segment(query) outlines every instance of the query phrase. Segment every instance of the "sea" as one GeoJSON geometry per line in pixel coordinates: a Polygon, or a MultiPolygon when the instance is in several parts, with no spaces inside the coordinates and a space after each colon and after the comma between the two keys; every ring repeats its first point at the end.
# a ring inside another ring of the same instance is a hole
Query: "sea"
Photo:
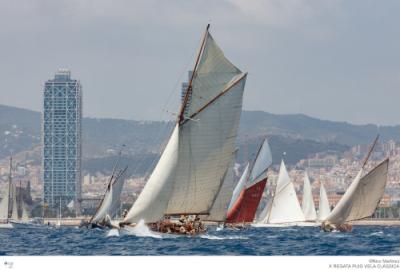
{"type": "Polygon", "coordinates": [[[150,255],[154,256],[163,255],[236,255],[247,256],[251,255],[260,256],[289,255],[344,255],[400,255],[400,227],[366,226],[354,226],[352,232],[343,233],[339,232],[331,233],[322,232],[318,227],[255,228],[251,227],[242,230],[211,228],[205,234],[194,236],[185,236],[163,235],[153,233],[144,226],[129,230],[118,231],[120,230],[83,229],[75,227],[62,227],[58,228],[44,226],[7,229],[0,229],[0,255],[113,255],[131,256],[142,255],[150,255]]]}

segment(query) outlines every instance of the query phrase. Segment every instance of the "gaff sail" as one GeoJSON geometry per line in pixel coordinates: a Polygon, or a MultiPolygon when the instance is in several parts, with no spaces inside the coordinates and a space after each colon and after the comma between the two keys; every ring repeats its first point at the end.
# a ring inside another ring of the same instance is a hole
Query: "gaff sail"
{"type": "Polygon", "coordinates": [[[141,193],[124,219],[124,223],[137,223],[141,218],[148,222],[155,222],[162,219],[166,215],[191,214],[199,214],[208,215],[217,196],[228,168],[231,163],[231,156],[235,148],[235,144],[242,106],[243,94],[247,73],[243,73],[227,59],[210,34],[207,27],[201,45],[176,125],[159,161],[141,193]]]}
{"type": "Polygon", "coordinates": [[[386,159],[362,178],[361,175],[364,169],[361,169],[334,209],[326,219],[329,223],[336,224],[342,224],[349,221],[358,220],[372,215],[378,205],[380,200],[383,196],[387,181],[389,159],[386,159]]]}

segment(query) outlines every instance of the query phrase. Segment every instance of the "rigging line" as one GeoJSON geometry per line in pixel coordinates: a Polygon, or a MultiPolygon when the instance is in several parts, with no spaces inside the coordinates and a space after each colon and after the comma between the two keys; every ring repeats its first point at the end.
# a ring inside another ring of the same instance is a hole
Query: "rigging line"
{"type": "MultiPolygon", "coordinates": [[[[170,90],[166,100],[163,105],[159,115],[157,119],[160,119],[160,122],[165,122],[162,127],[158,130],[157,134],[153,138],[153,145],[158,144],[157,149],[158,154],[163,152],[164,142],[161,137],[166,137],[167,132],[167,128],[172,121],[168,119],[164,121],[162,116],[166,116],[165,111],[171,103],[177,101],[171,101],[173,96],[178,92],[178,85],[181,83],[184,73],[188,71],[191,64],[193,58],[196,53],[196,49],[192,49],[192,54],[185,65],[177,79],[172,89],[170,90]]],[[[144,154],[142,157],[133,169],[133,172],[136,172],[139,167],[143,165],[145,159],[144,154]]],[[[148,169],[149,170],[154,167],[156,162],[159,160],[159,156],[155,156],[152,161],[148,169]]],[[[199,45],[201,38],[195,43],[199,45]]],[[[172,125],[173,129],[175,125],[172,125]]],[[[148,174],[148,172],[144,174],[148,174]]]]}

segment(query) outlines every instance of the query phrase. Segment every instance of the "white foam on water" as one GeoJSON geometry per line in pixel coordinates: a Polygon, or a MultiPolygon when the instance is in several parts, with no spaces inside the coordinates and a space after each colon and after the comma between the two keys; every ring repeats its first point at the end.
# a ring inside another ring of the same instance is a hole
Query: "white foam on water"
{"type": "Polygon", "coordinates": [[[377,231],[379,232],[374,232],[369,235],[371,236],[380,236],[384,234],[383,231],[377,231]]]}
{"type": "Polygon", "coordinates": [[[119,230],[117,229],[111,229],[109,232],[108,230],[107,237],[117,237],[121,234],[119,234],[119,230]]]}
{"type": "Polygon", "coordinates": [[[248,239],[248,237],[238,236],[228,236],[222,237],[211,235],[207,235],[207,234],[205,235],[200,235],[200,238],[212,240],[227,240],[244,239],[248,239]]]}
{"type": "Polygon", "coordinates": [[[140,220],[136,225],[137,226],[131,227],[127,226],[122,229],[123,234],[132,235],[139,237],[146,237],[161,238],[163,237],[159,234],[152,232],[146,225],[144,220],[140,220]]]}

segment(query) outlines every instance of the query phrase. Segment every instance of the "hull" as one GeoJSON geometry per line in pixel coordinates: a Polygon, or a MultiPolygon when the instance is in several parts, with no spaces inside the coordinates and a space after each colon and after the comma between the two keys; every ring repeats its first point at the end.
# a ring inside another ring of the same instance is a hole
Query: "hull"
{"type": "Polygon", "coordinates": [[[251,224],[252,227],[263,228],[273,228],[292,227],[320,227],[321,225],[321,223],[317,222],[292,222],[288,223],[278,223],[274,224],[270,223],[259,223],[251,224]]]}
{"type": "Polygon", "coordinates": [[[267,177],[265,179],[246,189],[241,192],[238,199],[235,203],[232,208],[227,215],[226,223],[234,223],[253,222],[258,207],[267,181],[267,177]]]}
{"type": "Polygon", "coordinates": [[[12,229],[13,228],[13,224],[9,223],[0,223],[0,229],[12,229]]]}
{"type": "Polygon", "coordinates": [[[36,223],[31,221],[23,222],[25,221],[10,221],[10,222],[14,228],[34,228],[43,227],[43,224],[36,223]]]}

